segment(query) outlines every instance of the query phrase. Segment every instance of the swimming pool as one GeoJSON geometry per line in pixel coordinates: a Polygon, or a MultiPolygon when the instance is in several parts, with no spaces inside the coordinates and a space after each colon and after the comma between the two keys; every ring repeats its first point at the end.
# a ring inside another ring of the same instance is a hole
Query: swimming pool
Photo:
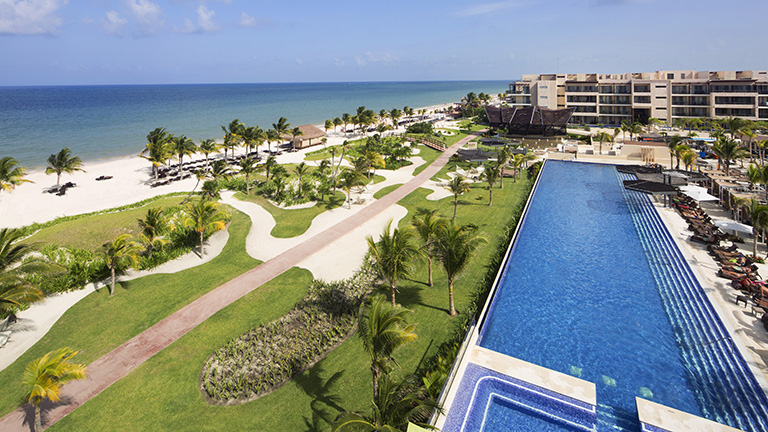
{"type": "Polygon", "coordinates": [[[639,430],[634,396],[636,396],[748,431],[768,431],[768,401],[720,322],[696,280],[660,221],[647,196],[624,190],[614,166],[548,161],[504,270],[480,334],[480,346],[592,382],[597,386],[598,430],[618,429],[639,430]]]}

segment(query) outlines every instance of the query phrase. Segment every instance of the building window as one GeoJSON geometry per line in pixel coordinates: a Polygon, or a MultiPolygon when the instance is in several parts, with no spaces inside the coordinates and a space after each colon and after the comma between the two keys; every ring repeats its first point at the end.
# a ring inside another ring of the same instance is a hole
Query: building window
{"type": "Polygon", "coordinates": [[[668,73],[667,75],[667,79],[674,79],[674,73],[668,73]]]}

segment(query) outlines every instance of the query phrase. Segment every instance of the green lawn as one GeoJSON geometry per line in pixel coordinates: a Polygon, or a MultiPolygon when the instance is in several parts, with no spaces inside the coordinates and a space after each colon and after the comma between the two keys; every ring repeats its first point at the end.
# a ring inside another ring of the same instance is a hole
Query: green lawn
{"type": "Polygon", "coordinates": [[[24,242],[38,242],[42,244],[56,244],[60,246],[68,246],[100,252],[102,244],[115,238],[119,235],[128,233],[135,236],[139,229],[137,220],[144,217],[149,208],[178,206],[185,196],[174,196],[161,198],[150,202],[143,206],[134,209],[124,210],[118,212],[90,215],[66,220],[44,228],[43,228],[24,242]]]}
{"type": "Polygon", "coordinates": [[[384,196],[402,186],[402,184],[395,184],[383,188],[375,193],[374,196],[375,199],[379,199],[384,196]]]}
{"type": "MultiPolygon", "coordinates": [[[[268,288],[263,287],[224,309],[53,426],[50,430],[130,430],[213,430],[232,429],[270,431],[324,430],[339,410],[368,410],[370,398],[370,366],[358,339],[354,336],[317,364],[288,384],[269,395],[258,400],[237,406],[211,406],[204,402],[199,389],[199,375],[203,363],[211,353],[225,342],[258,325],[272,320],[288,311],[304,293],[307,283],[276,282],[268,288]]],[[[471,262],[467,271],[455,283],[456,308],[461,313],[468,305],[471,290],[476,288],[486,271],[485,264],[498,247],[506,226],[521,210],[531,183],[526,179],[495,191],[494,206],[487,207],[488,190],[485,184],[475,184],[472,191],[461,197],[458,223],[475,223],[489,241],[471,262]]],[[[445,341],[450,339],[457,319],[447,315],[447,281],[442,271],[436,268],[434,288],[426,286],[427,265],[421,263],[413,278],[400,284],[397,302],[412,310],[411,321],[417,323],[418,340],[395,353],[403,371],[413,371],[425,355],[430,355],[445,341]]],[[[431,191],[419,188],[400,202],[410,213],[399,225],[404,227],[418,208],[437,209],[441,215],[450,216],[454,210],[451,197],[436,202],[424,200],[431,191]]]]}
{"type": "Polygon", "coordinates": [[[275,206],[261,195],[246,195],[240,192],[235,194],[235,198],[244,201],[255,203],[269,212],[274,218],[276,222],[276,226],[272,230],[271,235],[277,238],[291,238],[302,234],[308,230],[311,225],[313,219],[318,215],[328,210],[339,207],[345,202],[346,197],[343,192],[338,191],[335,195],[326,197],[326,201],[319,202],[313,207],[301,209],[283,209],[275,206]]]}
{"type": "MultiPolygon", "coordinates": [[[[257,265],[257,261],[248,256],[245,250],[245,238],[251,225],[250,218],[239,212],[233,212],[229,228],[230,239],[220,255],[208,263],[179,273],[153,275],[116,285],[114,297],[109,298],[106,287],[89,295],[67,311],[43,338],[15,362],[0,372],[0,413],[7,413],[18,405],[25,391],[20,382],[22,371],[28,362],[52,350],[67,346],[80,350],[79,362],[90,363],[205,293],[257,265]]],[[[302,274],[301,281],[305,289],[310,277],[307,271],[295,270],[302,274]]]]}

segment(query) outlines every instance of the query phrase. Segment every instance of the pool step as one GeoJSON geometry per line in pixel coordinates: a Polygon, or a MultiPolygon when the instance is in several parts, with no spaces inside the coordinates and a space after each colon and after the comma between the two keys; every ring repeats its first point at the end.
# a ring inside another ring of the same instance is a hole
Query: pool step
{"type": "MultiPolygon", "coordinates": [[[[638,192],[624,190],[624,195],[665,308],[677,338],[683,360],[692,379],[699,382],[697,396],[705,402],[705,406],[718,407],[717,412],[704,412],[705,417],[743,429],[768,431],[768,415],[767,400],[724,327],[695,276],[682,255],[648,196],[638,192]],[[734,411],[743,412],[747,421],[741,421],[733,415],[734,411]],[[757,401],[746,405],[739,402],[744,400],[757,401]],[[742,396],[735,398],[734,393],[742,396]]],[[[619,180],[631,179],[635,177],[619,174],[619,180]]]]}
{"type": "Polygon", "coordinates": [[[635,432],[641,430],[641,425],[636,413],[617,409],[614,407],[598,403],[596,410],[597,414],[598,431],[635,432]]]}

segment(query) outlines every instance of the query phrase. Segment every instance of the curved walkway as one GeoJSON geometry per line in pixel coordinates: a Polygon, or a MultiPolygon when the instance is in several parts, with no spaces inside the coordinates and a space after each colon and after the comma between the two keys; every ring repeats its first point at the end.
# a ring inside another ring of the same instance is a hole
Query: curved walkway
{"type": "MultiPolygon", "coordinates": [[[[53,407],[45,412],[45,426],[50,426],[130,372],[157,353],[225,307],[301,262],[376,216],[424,184],[444,166],[458,149],[477,135],[473,134],[450,147],[427,168],[402,186],[342,221],[309,239],[220,286],[197,299],[92,363],[88,367],[88,377],[84,380],[72,382],[63,387],[60,398],[68,403],[53,407]]],[[[29,431],[33,413],[26,404],[0,419],[0,430],[7,432],[24,432],[29,431]]]]}
{"type": "MultiPolygon", "coordinates": [[[[81,290],[50,295],[43,300],[33,304],[27,309],[18,313],[16,323],[12,324],[10,329],[14,334],[0,352],[0,370],[4,369],[15,361],[45,335],[66,311],[88,295],[107,286],[107,280],[89,283],[81,290]]],[[[174,273],[192,268],[206,263],[218,256],[228,242],[229,232],[225,230],[214,233],[209,239],[202,260],[197,249],[150,270],[129,270],[124,274],[116,277],[117,282],[127,281],[154,274],[174,273]]]]}

